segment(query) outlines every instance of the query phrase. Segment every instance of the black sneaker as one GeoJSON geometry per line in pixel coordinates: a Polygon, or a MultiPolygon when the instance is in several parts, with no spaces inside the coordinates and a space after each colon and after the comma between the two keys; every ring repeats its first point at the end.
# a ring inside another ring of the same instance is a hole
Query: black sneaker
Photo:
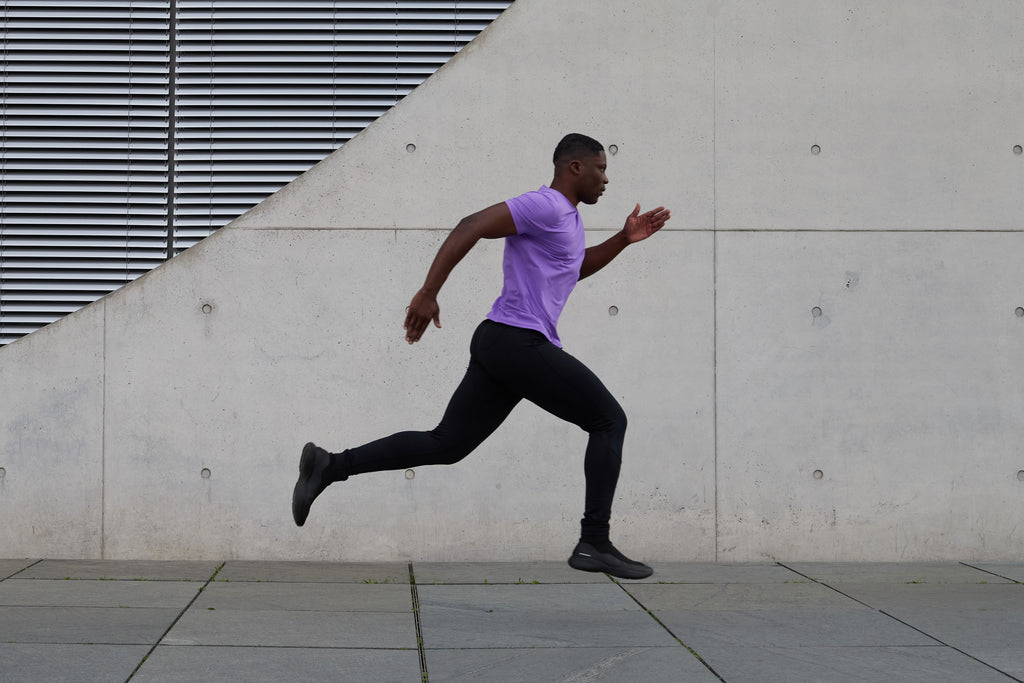
{"type": "Polygon", "coordinates": [[[567,563],[573,568],[581,571],[598,572],[603,572],[619,578],[628,579],[642,579],[653,575],[653,569],[646,564],[629,559],[612,547],[614,553],[598,551],[593,545],[581,541],[577,545],[567,563]]]}
{"type": "Polygon", "coordinates": [[[300,458],[299,469],[300,474],[293,491],[292,510],[295,523],[302,527],[309,513],[310,508],[314,500],[329,484],[325,479],[324,474],[331,461],[330,453],[310,442],[305,445],[300,458]]]}

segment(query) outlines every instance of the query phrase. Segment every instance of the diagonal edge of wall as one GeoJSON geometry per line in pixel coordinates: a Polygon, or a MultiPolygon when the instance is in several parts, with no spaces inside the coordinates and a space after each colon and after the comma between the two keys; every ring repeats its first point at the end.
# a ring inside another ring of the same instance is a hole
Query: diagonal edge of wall
{"type": "Polygon", "coordinates": [[[574,131],[590,134],[618,151],[609,157],[610,187],[600,204],[587,210],[588,228],[617,228],[635,203],[674,202],[673,229],[710,227],[712,222],[712,19],[701,2],[685,3],[636,3],[520,0],[408,97],[323,162],[231,225],[240,228],[449,228],[465,214],[550,181],[552,149],[563,134],[574,131]]]}

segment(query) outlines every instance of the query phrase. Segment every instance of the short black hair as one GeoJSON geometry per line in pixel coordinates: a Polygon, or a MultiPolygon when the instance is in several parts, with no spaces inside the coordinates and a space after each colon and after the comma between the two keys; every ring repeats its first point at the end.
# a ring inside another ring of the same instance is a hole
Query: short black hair
{"type": "Polygon", "coordinates": [[[577,133],[570,133],[563,137],[554,150],[553,163],[557,165],[561,162],[568,162],[577,159],[582,156],[596,155],[604,151],[604,147],[596,140],[588,136],[577,133]]]}

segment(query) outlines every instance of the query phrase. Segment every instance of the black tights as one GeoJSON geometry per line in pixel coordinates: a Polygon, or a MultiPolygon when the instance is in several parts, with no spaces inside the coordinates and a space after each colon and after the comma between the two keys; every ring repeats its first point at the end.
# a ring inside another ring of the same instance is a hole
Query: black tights
{"type": "Polygon", "coordinates": [[[538,332],[485,320],[475,331],[471,344],[471,359],[465,376],[452,397],[439,425],[429,432],[401,432],[336,455],[329,476],[333,479],[370,472],[458,462],[469,454],[500,425],[519,401],[525,398],[558,417],[577,425],[589,434],[584,463],[586,483],[585,511],[581,525],[583,538],[592,542],[608,539],[610,512],[620,468],[622,448],[627,422],[622,408],[597,377],[584,365],[538,332]]]}

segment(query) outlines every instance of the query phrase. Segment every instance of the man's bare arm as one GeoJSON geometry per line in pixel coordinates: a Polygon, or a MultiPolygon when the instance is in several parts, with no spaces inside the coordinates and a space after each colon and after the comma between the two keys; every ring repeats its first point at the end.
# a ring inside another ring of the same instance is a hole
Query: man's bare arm
{"type": "Polygon", "coordinates": [[[597,272],[609,263],[630,244],[646,239],[662,228],[671,215],[669,211],[662,206],[640,215],[640,207],[638,203],[635,209],[627,218],[623,229],[604,242],[586,249],[584,258],[580,271],[580,280],[597,272]]]}
{"type": "Polygon", "coordinates": [[[419,341],[431,320],[440,329],[439,310],[437,295],[453,269],[481,238],[488,239],[502,238],[516,234],[514,222],[508,206],[503,202],[487,208],[463,218],[442,244],[429,269],[423,286],[414,296],[407,310],[404,326],[407,342],[411,344],[419,341]]]}

